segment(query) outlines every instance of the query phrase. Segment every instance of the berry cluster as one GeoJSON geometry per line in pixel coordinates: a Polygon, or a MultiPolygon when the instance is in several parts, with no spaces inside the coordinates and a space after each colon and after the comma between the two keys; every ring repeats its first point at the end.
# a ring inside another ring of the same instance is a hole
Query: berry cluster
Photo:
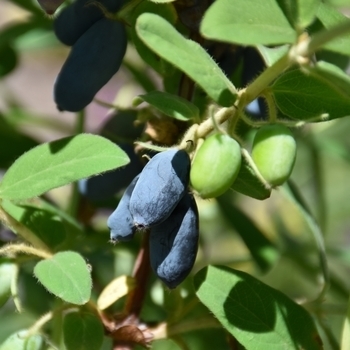
{"type": "Polygon", "coordinates": [[[89,104],[97,93],[111,78],[119,69],[126,50],[127,40],[125,29],[122,23],[106,18],[105,13],[112,13],[117,11],[121,5],[121,1],[109,0],[101,0],[90,3],[86,0],[78,0],[62,10],[54,22],[54,29],[57,37],[62,43],[73,47],[55,82],[54,89],[54,97],[57,108],[61,111],[67,111],[76,112],[81,110],[89,104]]]}
{"type": "Polygon", "coordinates": [[[130,240],[138,229],[150,229],[150,254],[151,266],[159,278],[170,288],[174,288],[186,278],[194,264],[198,248],[199,227],[198,222],[198,211],[193,195],[188,192],[190,165],[190,159],[187,153],[182,150],[173,149],[159,153],[150,160],[139,175],[135,177],[126,190],[118,206],[108,219],[108,225],[111,231],[111,240],[116,241],[125,241],[130,240]]]}

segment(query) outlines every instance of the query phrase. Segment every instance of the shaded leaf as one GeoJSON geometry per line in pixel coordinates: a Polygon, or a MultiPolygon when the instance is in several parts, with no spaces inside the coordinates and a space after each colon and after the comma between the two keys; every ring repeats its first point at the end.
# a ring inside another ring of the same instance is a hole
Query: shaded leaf
{"type": "Polygon", "coordinates": [[[66,236],[66,229],[60,218],[48,211],[36,208],[34,205],[28,206],[15,204],[7,200],[3,200],[2,206],[6,212],[29,229],[39,237],[48,247],[53,248],[62,243],[66,236]]]}
{"type": "Polygon", "coordinates": [[[88,134],[81,134],[79,135],[65,138],[38,146],[18,158],[5,174],[0,185],[0,197],[4,199],[20,200],[38,196],[51,189],[106,171],[126,165],[129,161],[127,155],[120,148],[110,141],[100,136],[88,134]]]}
{"type": "Polygon", "coordinates": [[[247,152],[242,152],[242,161],[241,165],[240,170],[236,179],[231,187],[234,190],[243,194],[259,200],[263,200],[269,198],[271,194],[271,189],[270,187],[253,166],[252,167],[253,162],[247,152]]]}
{"type": "Polygon", "coordinates": [[[103,342],[104,330],[103,326],[99,318],[92,313],[84,312],[73,312],[68,314],[64,318],[63,324],[63,328],[64,342],[67,350],[99,350],[103,342]]]}
{"type": "Polygon", "coordinates": [[[257,1],[253,0],[217,0],[207,11],[201,23],[201,34],[205,37],[226,42],[244,45],[256,45],[260,44],[265,45],[292,43],[296,41],[296,33],[288,21],[280,7],[278,5],[276,0],[257,1]]]}
{"type": "Polygon", "coordinates": [[[85,304],[90,298],[92,283],[89,269],[84,259],[77,253],[69,251],[60,252],[48,259],[40,261],[34,268],[34,274],[44,286],[46,289],[56,296],[67,302],[79,305],[85,304]]]}
{"type": "Polygon", "coordinates": [[[194,278],[194,282],[197,295],[204,305],[206,305],[219,321],[242,345],[251,350],[282,349],[288,350],[303,349],[314,350],[322,348],[316,328],[310,315],[300,306],[279,291],[268,286],[244,272],[222,267],[208,266],[197,273],[194,278]]]}
{"type": "Polygon", "coordinates": [[[323,75],[320,69],[315,73],[311,70],[309,75],[304,74],[299,70],[293,70],[281,75],[275,82],[272,87],[273,94],[278,107],[285,115],[298,120],[309,120],[317,118],[326,120],[344,117],[350,114],[350,99],[340,92],[339,87],[332,82],[341,80],[343,84],[347,84],[346,79],[340,79],[336,72],[327,69],[327,75],[323,75]],[[333,75],[332,80],[328,79],[329,74],[333,75]]]}
{"type": "Polygon", "coordinates": [[[234,103],[237,93],[235,88],[211,57],[200,45],[195,42],[185,38],[168,22],[159,16],[151,13],[144,13],[138,19],[136,25],[137,34],[152,50],[185,73],[199,85],[214,100],[222,106],[230,106],[234,103]]]}

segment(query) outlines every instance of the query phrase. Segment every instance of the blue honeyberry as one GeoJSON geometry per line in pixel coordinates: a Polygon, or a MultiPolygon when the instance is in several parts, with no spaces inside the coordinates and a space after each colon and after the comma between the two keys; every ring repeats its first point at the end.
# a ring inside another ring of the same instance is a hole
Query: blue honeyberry
{"type": "Polygon", "coordinates": [[[122,197],[117,207],[114,211],[109,217],[107,221],[107,225],[110,230],[110,236],[111,240],[115,242],[122,241],[128,241],[132,239],[136,231],[136,227],[134,224],[132,216],[129,209],[130,199],[136,184],[139,178],[139,175],[137,175],[130,184],[127,188],[122,197]]]}
{"type": "Polygon", "coordinates": [[[104,17],[104,15],[100,7],[96,6],[99,4],[103,6],[107,11],[116,12],[121,6],[123,1],[119,0],[100,0],[96,1],[82,0],[78,0],[73,3],[62,10],[54,20],[54,31],[57,38],[66,45],[70,46],[74,45],[77,40],[96,22],[104,17]]]}
{"type": "Polygon", "coordinates": [[[93,99],[95,95],[112,77],[119,69],[125,54],[127,41],[125,29],[122,23],[103,18],[92,25],[77,41],[74,45],[57,78],[54,85],[54,99],[59,110],[75,112],[79,111],[86,107],[93,99]]]}
{"type": "Polygon", "coordinates": [[[137,227],[146,228],[158,224],[167,219],[186,192],[189,181],[190,159],[186,151],[174,149],[156,154],[146,165],[141,173],[130,200],[130,210],[133,216],[134,222],[137,227]]]}
{"type": "Polygon", "coordinates": [[[198,214],[196,203],[192,195],[187,193],[182,199],[168,218],[158,225],[152,226],[150,234],[150,258],[152,268],[158,277],[170,288],[176,288],[189,274],[194,264],[198,248],[199,231],[198,214]]]}

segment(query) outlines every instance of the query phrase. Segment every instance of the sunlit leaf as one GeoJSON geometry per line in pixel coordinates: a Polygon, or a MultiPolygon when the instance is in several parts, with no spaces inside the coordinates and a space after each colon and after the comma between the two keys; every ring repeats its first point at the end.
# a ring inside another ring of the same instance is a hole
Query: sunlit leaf
{"type": "Polygon", "coordinates": [[[126,165],[130,161],[125,152],[112,142],[100,136],[88,134],[81,134],[79,135],[65,138],[55,141],[43,144],[34,148],[23,155],[10,167],[4,176],[0,184],[0,198],[16,200],[25,199],[37,196],[51,189],[103,172],[126,165]]]}
{"type": "Polygon", "coordinates": [[[65,301],[74,304],[81,305],[87,303],[90,298],[92,283],[90,272],[86,263],[82,256],[77,253],[69,251],[59,252],[52,257],[41,261],[35,266],[34,271],[35,275],[48,291],[65,301]]]}

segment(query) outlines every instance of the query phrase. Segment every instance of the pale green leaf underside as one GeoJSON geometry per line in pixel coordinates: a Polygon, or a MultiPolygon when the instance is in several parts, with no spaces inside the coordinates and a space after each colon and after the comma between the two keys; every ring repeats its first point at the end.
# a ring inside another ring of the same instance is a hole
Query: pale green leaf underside
{"type": "Polygon", "coordinates": [[[77,253],[69,251],[56,253],[53,257],[41,261],[34,267],[34,274],[47,290],[64,301],[79,305],[85,304],[90,298],[92,283],[90,273],[87,265],[82,256],[77,253]]]}
{"type": "Polygon", "coordinates": [[[208,38],[236,44],[247,45],[264,45],[293,43],[296,39],[296,33],[275,0],[266,0],[262,1],[248,0],[217,0],[207,11],[202,21],[200,30],[203,36],[208,38]]]}
{"type": "Polygon", "coordinates": [[[80,134],[40,145],[29,151],[16,160],[14,164],[10,167],[4,176],[0,185],[0,198],[16,200],[32,198],[38,196],[51,189],[62,186],[80,179],[117,168],[125,165],[130,161],[125,152],[112,142],[100,136],[88,134],[80,134]]]}
{"type": "Polygon", "coordinates": [[[206,51],[197,43],[191,40],[185,38],[168,22],[156,14],[144,13],[138,19],[136,25],[136,30],[138,35],[144,43],[160,56],[188,75],[192,79],[214,100],[219,104],[226,107],[232,105],[236,98],[236,89],[206,51]]]}
{"type": "Polygon", "coordinates": [[[219,266],[208,266],[197,273],[194,278],[194,282],[197,295],[203,304],[207,306],[214,315],[231,334],[245,347],[250,350],[286,350],[305,349],[312,350],[321,349],[318,341],[318,334],[311,317],[303,308],[295,303],[285,295],[243,272],[219,266]]]}

